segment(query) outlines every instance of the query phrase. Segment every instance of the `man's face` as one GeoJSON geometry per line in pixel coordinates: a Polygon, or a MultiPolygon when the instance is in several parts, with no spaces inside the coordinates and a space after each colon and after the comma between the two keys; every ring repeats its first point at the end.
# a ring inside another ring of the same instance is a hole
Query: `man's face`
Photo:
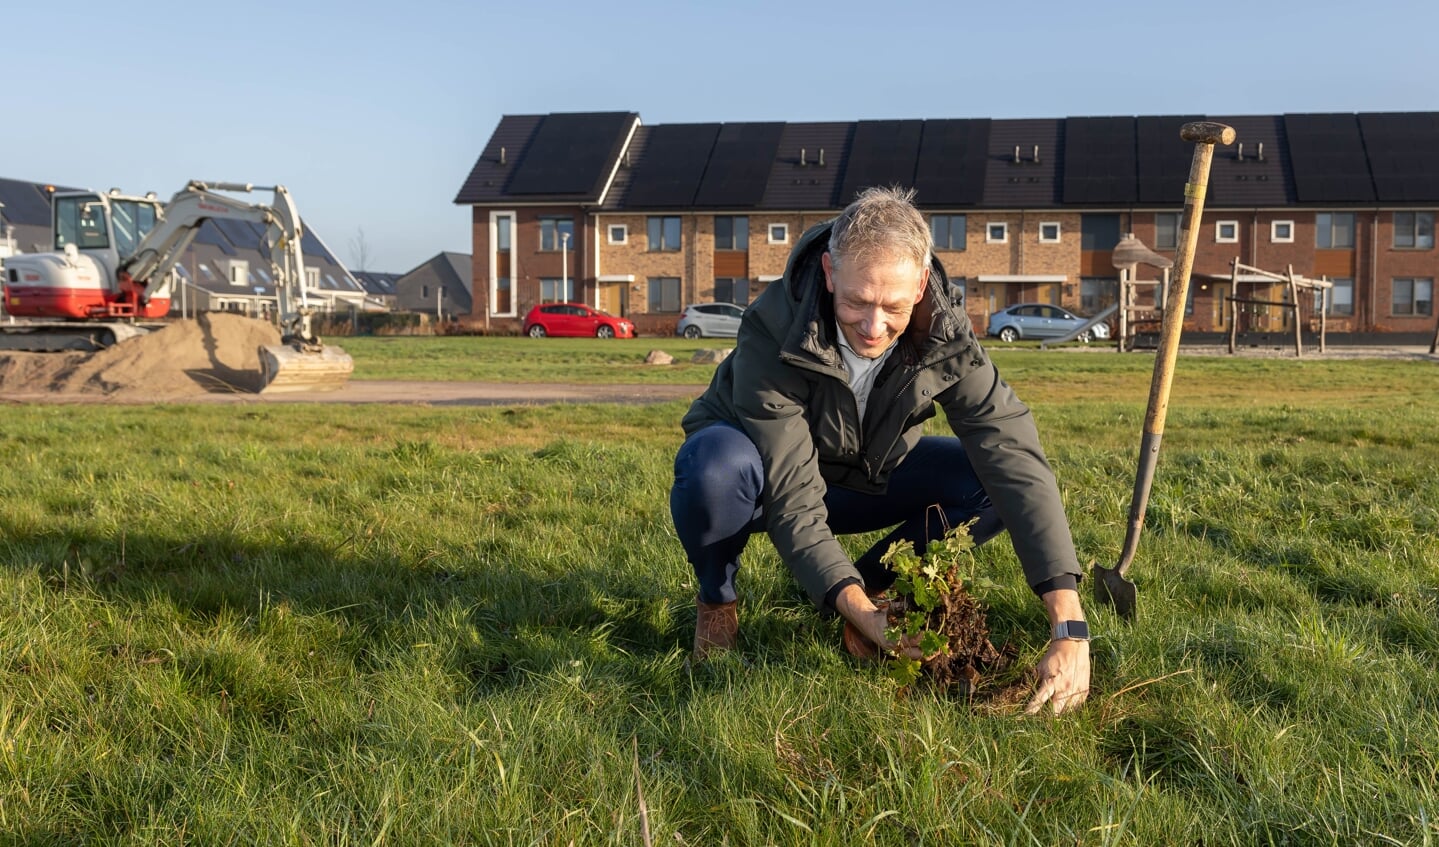
{"type": "Polygon", "coordinates": [[[908,326],[914,307],[923,296],[929,270],[909,258],[878,257],[862,262],[850,262],[838,269],[833,265],[830,254],[826,252],[822,257],[827,289],[833,294],[836,318],[845,339],[855,352],[864,358],[876,358],[885,352],[908,326]]]}

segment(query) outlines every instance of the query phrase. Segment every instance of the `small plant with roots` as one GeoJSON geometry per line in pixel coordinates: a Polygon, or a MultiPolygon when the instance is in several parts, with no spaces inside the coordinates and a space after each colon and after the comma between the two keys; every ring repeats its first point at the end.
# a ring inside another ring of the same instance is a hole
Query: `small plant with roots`
{"type": "Polygon", "coordinates": [[[880,560],[897,575],[893,588],[898,601],[889,605],[889,639],[915,642],[925,658],[915,659],[896,652],[887,659],[887,673],[904,691],[922,677],[937,688],[973,697],[985,676],[996,674],[1011,666],[1013,651],[1000,651],[991,644],[984,606],[970,594],[970,589],[995,589],[994,582],[977,574],[972,551],[975,545],[969,531],[972,522],[948,529],[942,537],[931,541],[923,555],[918,555],[910,542],[895,542],[880,560]]]}

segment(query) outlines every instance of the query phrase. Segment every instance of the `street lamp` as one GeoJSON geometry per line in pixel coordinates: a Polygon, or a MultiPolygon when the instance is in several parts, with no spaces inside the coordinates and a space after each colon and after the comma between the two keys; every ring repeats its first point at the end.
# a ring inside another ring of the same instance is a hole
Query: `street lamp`
{"type": "Polygon", "coordinates": [[[560,232],[562,259],[562,278],[561,295],[563,300],[567,302],[572,299],[568,293],[568,274],[567,261],[568,249],[567,245],[571,234],[567,232],[560,232]]]}

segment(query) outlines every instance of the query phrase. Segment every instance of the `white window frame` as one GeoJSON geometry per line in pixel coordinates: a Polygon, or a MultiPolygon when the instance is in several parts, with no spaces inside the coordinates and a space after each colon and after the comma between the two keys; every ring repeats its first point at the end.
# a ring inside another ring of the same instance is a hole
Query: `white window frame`
{"type": "Polygon", "coordinates": [[[1271,243],[1294,243],[1294,220],[1276,220],[1271,222],[1271,243]],[[1289,236],[1285,237],[1280,236],[1278,229],[1281,225],[1288,227],[1289,236]]]}
{"type": "Polygon", "coordinates": [[[991,221],[986,223],[985,233],[986,237],[986,243],[994,244],[1008,242],[1008,222],[1001,222],[991,221]],[[995,238],[995,228],[999,227],[999,237],[995,238]]]}
{"type": "Polygon", "coordinates": [[[517,246],[517,216],[515,210],[492,210],[490,214],[488,239],[491,246],[489,253],[489,295],[487,299],[491,317],[517,317],[517,311],[516,280],[514,274],[518,268],[516,254],[517,246]],[[503,312],[495,311],[494,306],[498,293],[498,250],[493,246],[497,243],[498,233],[497,221],[500,218],[508,218],[510,222],[510,246],[508,251],[511,271],[510,284],[510,310],[503,312]]]}
{"type": "Polygon", "coordinates": [[[311,291],[316,291],[320,290],[320,271],[318,267],[311,267],[307,266],[304,270],[306,287],[311,291]]]}
{"type": "Polygon", "coordinates": [[[233,286],[249,286],[249,264],[247,260],[231,260],[228,267],[229,275],[229,283],[233,286]]]}
{"type": "Polygon", "coordinates": [[[1215,222],[1215,243],[1238,243],[1239,239],[1239,222],[1236,220],[1221,220],[1215,222]],[[1223,230],[1226,226],[1231,227],[1233,231],[1232,236],[1226,238],[1223,234],[1223,230]]]}
{"type": "Polygon", "coordinates": [[[1061,223],[1057,221],[1041,221],[1039,224],[1039,243],[1052,244],[1061,243],[1062,239],[1062,232],[1061,223]],[[1045,227],[1054,227],[1054,235],[1051,239],[1045,236],[1045,227]]]}
{"type": "Polygon", "coordinates": [[[789,228],[787,223],[770,223],[766,225],[767,244],[789,244],[789,228]],[[783,234],[778,238],[774,237],[777,229],[783,234]]]}
{"type": "Polygon", "coordinates": [[[606,233],[607,243],[611,245],[624,245],[628,244],[628,228],[627,224],[608,224],[606,227],[606,233]],[[615,238],[616,230],[619,234],[619,238],[615,238]]]}

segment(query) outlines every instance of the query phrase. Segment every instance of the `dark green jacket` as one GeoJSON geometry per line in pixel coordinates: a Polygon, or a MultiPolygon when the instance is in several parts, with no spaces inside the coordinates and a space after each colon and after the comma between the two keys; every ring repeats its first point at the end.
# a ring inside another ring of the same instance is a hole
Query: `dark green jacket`
{"type": "Polygon", "coordinates": [[[962,306],[962,293],[950,285],[938,260],[934,260],[926,293],[878,376],[862,422],[835,337],[833,299],[826,289],[820,258],[827,249],[831,223],[808,230],[792,252],[783,279],[771,284],[744,313],[736,349],[718,368],[707,391],[694,402],[682,422],[687,435],[719,421],[740,426],[759,449],[766,481],[762,502],[768,532],[780,555],[817,606],[840,583],[859,574],[829,529],[824,498],[828,484],[881,494],[891,473],[922,436],[923,423],[942,408],[1007,529],[1031,586],[1080,570],[1055,478],[1044,456],[1031,415],[988,359],[962,306]]]}

